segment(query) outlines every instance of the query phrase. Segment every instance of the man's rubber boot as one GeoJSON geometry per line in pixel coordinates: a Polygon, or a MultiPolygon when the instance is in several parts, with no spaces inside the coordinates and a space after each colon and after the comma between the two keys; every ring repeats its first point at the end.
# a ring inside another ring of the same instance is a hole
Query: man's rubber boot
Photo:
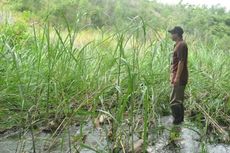
{"type": "Polygon", "coordinates": [[[183,122],[184,118],[184,109],[183,104],[173,104],[171,107],[172,113],[173,119],[174,117],[173,124],[181,124],[179,123],[183,122]]]}

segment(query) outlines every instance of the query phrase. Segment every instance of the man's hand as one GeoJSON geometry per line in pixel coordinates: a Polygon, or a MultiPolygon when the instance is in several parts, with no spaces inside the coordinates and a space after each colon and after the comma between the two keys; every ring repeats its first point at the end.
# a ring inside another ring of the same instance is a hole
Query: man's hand
{"type": "Polygon", "coordinates": [[[180,79],[177,77],[176,77],[173,82],[175,86],[176,85],[180,85],[179,84],[180,79]]]}

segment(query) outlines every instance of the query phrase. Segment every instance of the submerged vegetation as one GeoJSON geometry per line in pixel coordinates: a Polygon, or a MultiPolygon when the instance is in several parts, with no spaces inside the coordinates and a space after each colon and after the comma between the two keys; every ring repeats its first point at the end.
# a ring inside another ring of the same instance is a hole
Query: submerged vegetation
{"type": "MultiPolygon", "coordinates": [[[[230,105],[229,97],[230,85],[229,81],[230,77],[229,67],[230,63],[230,50],[229,46],[230,34],[229,13],[218,7],[209,8],[197,8],[193,6],[186,6],[181,4],[177,6],[170,6],[159,4],[155,2],[135,1],[112,1],[107,3],[103,1],[69,0],[58,3],[54,0],[49,3],[45,0],[36,1],[29,3],[23,0],[14,0],[14,2],[4,1],[4,6],[8,9],[1,12],[13,12],[12,21],[1,21],[0,30],[0,129],[2,134],[7,129],[15,127],[22,133],[26,131],[34,132],[44,127],[43,131],[49,131],[55,134],[76,123],[83,126],[89,118],[93,121],[96,127],[107,119],[110,128],[107,134],[113,145],[113,149],[117,147],[122,149],[126,148],[126,141],[130,139],[134,143],[133,133],[138,133],[143,140],[143,151],[149,145],[148,136],[154,129],[158,131],[157,120],[160,116],[169,115],[168,101],[170,92],[169,75],[170,60],[173,44],[167,35],[167,29],[174,24],[181,24],[185,27],[187,34],[185,38],[189,46],[189,83],[186,89],[186,116],[188,120],[193,120],[201,130],[201,135],[205,138],[204,142],[209,141],[229,143],[230,105]],[[173,16],[179,16],[175,21],[173,16]],[[186,12],[182,15],[178,15],[182,12],[186,12]]],[[[79,139],[74,136],[70,136],[70,141],[82,141],[81,147],[91,147],[83,145],[83,134],[79,139]]],[[[131,152],[136,148],[132,144],[131,152]]]]}

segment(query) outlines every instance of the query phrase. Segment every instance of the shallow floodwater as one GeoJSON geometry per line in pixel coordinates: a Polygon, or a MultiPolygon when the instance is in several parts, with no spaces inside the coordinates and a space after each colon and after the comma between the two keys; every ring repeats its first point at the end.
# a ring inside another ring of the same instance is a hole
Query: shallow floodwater
{"type": "MultiPolygon", "coordinates": [[[[94,128],[92,121],[90,121],[84,125],[80,129],[80,126],[72,126],[62,133],[54,137],[50,137],[53,135],[40,132],[35,133],[35,148],[37,153],[41,153],[48,152],[53,153],[70,152],[91,153],[95,153],[94,149],[101,153],[106,152],[111,148],[111,145],[107,139],[106,132],[109,127],[105,125],[101,128],[94,128]],[[84,135],[84,147],[77,141],[80,134],[84,135]],[[71,139],[69,141],[69,134],[71,139]],[[69,143],[71,140],[71,144],[69,143]]],[[[177,140],[170,140],[170,135],[173,127],[175,128],[172,124],[172,117],[166,116],[159,119],[158,123],[162,130],[163,131],[155,133],[150,131],[149,138],[149,145],[147,151],[150,153],[200,153],[202,149],[200,141],[199,131],[196,127],[191,124],[190,125],[185,122],[182,126],[176,127],[179,135],[177,140]]],[[[26,153],[33,152],[33,145],[30,133],[25,133],[19,140],[19,136],[16,132],[16,134],[8,133],[10,134],[5,135],[0,138],[0,153],[26,153]]],[[[230,145],[222,144],[206,144],[203,150],[209,153],[230,153],[230,145]]],[[[135,135],[133,135],[136,142],[139,138],[135,135]]]]}

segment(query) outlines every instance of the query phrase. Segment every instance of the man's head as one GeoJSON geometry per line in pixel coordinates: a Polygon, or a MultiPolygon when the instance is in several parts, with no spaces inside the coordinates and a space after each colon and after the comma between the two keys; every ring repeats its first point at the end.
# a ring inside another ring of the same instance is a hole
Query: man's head
{"type": "Polygon", "coordinates": [[[179,26],[175,26],[175,27],[167,32],[171,33],[171,37],[173,41],[176,41],[183,38],[183,33],[184,33],[183,29],[179,26]]]}

